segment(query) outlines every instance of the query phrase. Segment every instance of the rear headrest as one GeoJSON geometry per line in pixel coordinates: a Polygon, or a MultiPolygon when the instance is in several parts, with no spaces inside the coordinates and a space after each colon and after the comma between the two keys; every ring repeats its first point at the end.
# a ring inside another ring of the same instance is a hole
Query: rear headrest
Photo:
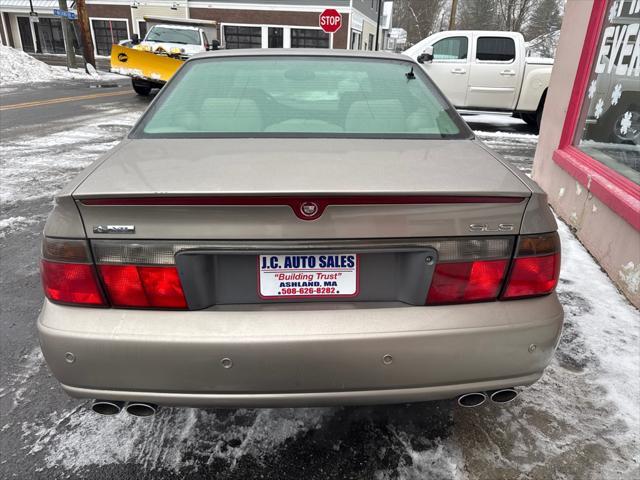
{"type": "Polygon", "coordinates": [[[261,113],[255,101],[250,99],[229,97],[231,98],[209,98],[204,101],[200,110],[200,129],[209,132],[257,132],[263,130],[263,122],[261,113]]]}
{"type": "Polygon", "coordinates": [[[406,115],[403,106],[399,100],[391,99],[373,100],[354,101],[349,108],[345,122],[345,132],[386,133],[402,132],[406,131],[406,115]]]}

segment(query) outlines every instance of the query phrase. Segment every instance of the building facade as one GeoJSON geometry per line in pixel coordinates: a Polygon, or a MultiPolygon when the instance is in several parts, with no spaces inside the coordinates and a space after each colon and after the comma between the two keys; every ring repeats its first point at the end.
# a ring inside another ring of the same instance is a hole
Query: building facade
{"type": "MultiPolygon", "coordinates": [[[[143,36],[146,32],[145,16],[153,16],[213,20],[218,23],[218,35],[222,48],[296,48],[305,47],[374,50],[376,40],[376,27],[382,2],[378,0],[265,0],[249,2],[240,0],[212,1],[181,0],[86,0],[96,56],[106,56],[110,54],[111,45],[130,38],[134,33],[143,36]],[[342,26],[337,32],[330,34],[324,32],[319,25],[319,14],[327,8],[333,8],[342,14],[342,26]]],[[[2,20],[1,43],[29,52],[42,53],[64,53],[61,20],[53,15],[53,10],[59,8],[56,0],[23,0],[0,0],[0,16],[2,20]],[[31,4],[36,15],[31,13],[31,4]]],[[[378,40],[381,49],[384,44],[384,31],[378,40]]],[[[76,5],[70,0],[67,5],[72,10],[76,5]]],[[[76,45],[79,39],[76,26],[76,45]]]]}
{"type": "Polygon", "coordinates": [[[640,0],[568,0],[543,117],[538,146],[534,162],[533,176],[548,193],[550,202],[557,214],[575,230],[578,237],[632,303],[640,307],[640,0]]]}

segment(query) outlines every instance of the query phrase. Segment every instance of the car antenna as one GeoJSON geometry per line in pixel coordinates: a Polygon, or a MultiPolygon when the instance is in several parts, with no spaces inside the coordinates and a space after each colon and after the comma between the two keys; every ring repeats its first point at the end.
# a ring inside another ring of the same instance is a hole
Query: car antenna
{"type": "Polygon", "coordinates": [[[405,73],[405,75],[407,78],[407,79],[411,80],[416,78],[414,73],[413,66],[411,66],[411,70],[409,72],[405,73]]]}

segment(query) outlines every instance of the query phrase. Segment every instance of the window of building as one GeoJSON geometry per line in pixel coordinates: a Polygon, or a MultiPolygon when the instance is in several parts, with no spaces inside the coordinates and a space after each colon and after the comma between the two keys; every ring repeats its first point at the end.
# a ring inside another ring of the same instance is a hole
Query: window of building
{"type": "Polygon", "coordinates": [[[41,17],[39,19],[39,27],[40,45],[41,43],[43,53],[55,53],[60,54],[66,52],[64,42],[61,19],[57,18],[41,17]]]}
{"type": "Polygon", "coordinates": [[[33,39],[29,17],[17,17],[18,26],[22,48],[26,52],[34,53],[35,51],[33,39]]]}
{"type": "Polygon", "coordinates": [[[638,59],[638,24],[640,20],[640,12],[627,12],[633,8],[628,4],[624,4],[621,9],[615,10],[614,15],[605,19],[586,89],[581,113],[576,130],[575,145],[592,158],[621,174],[636,184],[640,184],[640,81],[638,77],[640,70],[640,63],[638,59]]]}
{"type": "Polygon", "coordinates": [[[369,50],[374,50],[374,42],[375,44],[374,36],[373,34],[369,34],[368,36],[369,50]]]}
{"type": "Polygon", "coordinates": [[[468,50],[468,38],[464,36],[462,37],[450,37],[436,42],[433,46],[433,52],[434,60],[463,60],[467,58],[468,50]]]}
{"type": "Polygon", "coordinates": [[[362,46],[362,33],[355,30],[351,32],[351,44],[350,48],[353,50],[360,50],[362,46]]]}
{"type": "Polygon", "coordinates": [[[109,56],[111,52],[111,46],[129,38],[127,23],[125,20],[103,20],[91,19],[91,24],[94,36],[94,40],[96,51],[98,55],[109,56]]]}
{"type": "Polygon", "coordinates": [[[268,27],[268,48],[283,48],[283,41],[284,37],[283,32],[283,28],[279,27],[268,27]]]}
{"type": "Polygon", "coordinates": [[[330,48],[330,35],[322,30],[318,29],[291,29],[291,48],[330,48]]]}
{"type": "Polygon", "coordinates": [[[148,30],[146,21],[138,21],[139,33],[139,35],[140,39],[144,39],[144,38],[146,35],[148,30]]]}
{"type": "Polygon", "coordinates": [[[224,25],[224,33],[225,47],[228,49],[255,48],[262,48],[262,31],[261,27],[236,26],[228,25],[224,25]]]}
{"type": "Polygon", "coordinates": [[[482,61],[505,62],[509,62],[515,60],[515,42],[512,38],[502,37],[479,37],[477,40],[476,59],[482,61]]]}

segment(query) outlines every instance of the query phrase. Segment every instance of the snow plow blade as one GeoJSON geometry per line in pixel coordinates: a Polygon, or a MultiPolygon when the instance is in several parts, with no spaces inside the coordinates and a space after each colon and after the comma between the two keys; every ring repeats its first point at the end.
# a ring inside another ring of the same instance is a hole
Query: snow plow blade
{"type": "Polygon", "coordinates": [[[159,83],[166,83],[184,62],[183,60],[140,50],[125,47],[118,45],[113,45],[111,52],[111,71],[115,73],[159,83]]]}

